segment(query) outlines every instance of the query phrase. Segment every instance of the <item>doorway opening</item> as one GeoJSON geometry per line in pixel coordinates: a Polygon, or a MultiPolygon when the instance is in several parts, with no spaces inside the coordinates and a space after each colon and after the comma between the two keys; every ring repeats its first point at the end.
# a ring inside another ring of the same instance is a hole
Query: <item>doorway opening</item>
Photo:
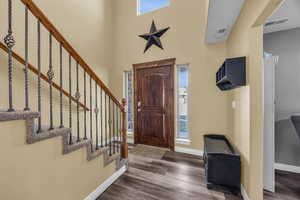
{"type": "Polygon", "coordinates": [[[300,56],[300,24],[299,20],[300,14],[300,2],[297,0],[286,0],[281,6],[267,21],[264,27],[264,91],[264,171],[264,189],[266,190],[265,197],[269,199],[289,199],[291,198],[300,199],[299,189],[300,179],[300,104],[299,100],[300,96],[300,56]]]}

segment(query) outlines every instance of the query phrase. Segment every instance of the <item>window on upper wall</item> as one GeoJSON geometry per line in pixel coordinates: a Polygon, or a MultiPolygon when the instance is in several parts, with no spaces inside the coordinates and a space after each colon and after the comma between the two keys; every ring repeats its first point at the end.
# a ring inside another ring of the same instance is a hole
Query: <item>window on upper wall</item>
{"type": "Polygon", "coordinates": [[[177,88],[177,121],[178,125],[177,132],[177,143],[179,141],[185,142],[189,142],[188,117],[188,102],[189,82],[189,71],[188,64],[183,64],[185,65],[177,65],[177,83],[178,81],[177,88]]]}
{"type": "Polygon", "coordinates": [[[154,11],[159,9],[170,5],[170,1],[172,0],[137,0],[137,14],[139,15],[154,11]]]}
{"type": "Polygon", "coordinates": [[[133,133],[133,75],[132,71],[125,71],[124,74],[124,97],[126,98],[127,122],[127,133],[128,135],[132,135],[133,133]]]}

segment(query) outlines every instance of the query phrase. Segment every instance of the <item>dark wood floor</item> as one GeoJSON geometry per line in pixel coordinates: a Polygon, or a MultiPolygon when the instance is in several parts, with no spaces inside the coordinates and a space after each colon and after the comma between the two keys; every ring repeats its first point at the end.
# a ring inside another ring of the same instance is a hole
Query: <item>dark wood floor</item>
{"type": "Polygon", "coordinates": [[[228,194],[219,191],[207,190],[204,181],[204,175],[203,162],[199,157],[181,153],[167,152],[160,160],[130,155],[130,166],[128,171],[120,178],[104,193],[97,200],[195,200],[240,200],[239,197],[228,194]]]}
{"type": "MultiPolygon", "coordinates": [[[[203,162],[199,157],[182,153],[166,152],[162,159],[152,159],[150,158],[137,156],[130,154],[130,165],[129,170],[107,189],[97,200],[240,200],[243,198],[231,194],[225,191],[209,190],[205,187],[203,162]]],[[[278,193],[274,194],[266,193],[264,199],[267,200],[300,200],[300,184],[291,183],[296,178],[300,181],[299,175],[289,174],[282,172],[277,172],[276,175],[276,189],[278,193]]]]}
{"type": "Polygon", "coordinates": [[[275,189],[276,193],[273,193],[265,192],[264,200],[300,200],[300,174],[298,174],[287,172],[277,170],[275,178],[276,182],[275,189]]]}

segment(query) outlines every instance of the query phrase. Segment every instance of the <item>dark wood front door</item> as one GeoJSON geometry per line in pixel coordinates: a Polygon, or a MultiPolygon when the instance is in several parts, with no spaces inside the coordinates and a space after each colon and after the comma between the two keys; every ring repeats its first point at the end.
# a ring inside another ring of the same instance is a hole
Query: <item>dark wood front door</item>
{"type": "Polygon", "coordinates": [[[175,59],[169,59],[148,63],[138,64],[134,65],[135,85],[135,143],[168,148],[174,151],[174,69],[175,59]]]}

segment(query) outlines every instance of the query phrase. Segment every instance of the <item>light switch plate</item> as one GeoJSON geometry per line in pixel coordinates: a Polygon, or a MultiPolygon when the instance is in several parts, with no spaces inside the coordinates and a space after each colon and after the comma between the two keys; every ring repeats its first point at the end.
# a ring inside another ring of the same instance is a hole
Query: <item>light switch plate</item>
{"type": "Polygon", "coordinates": [[[235,109],[236,107],[236,101],[232,101],[232,108],[235,109]]]}

